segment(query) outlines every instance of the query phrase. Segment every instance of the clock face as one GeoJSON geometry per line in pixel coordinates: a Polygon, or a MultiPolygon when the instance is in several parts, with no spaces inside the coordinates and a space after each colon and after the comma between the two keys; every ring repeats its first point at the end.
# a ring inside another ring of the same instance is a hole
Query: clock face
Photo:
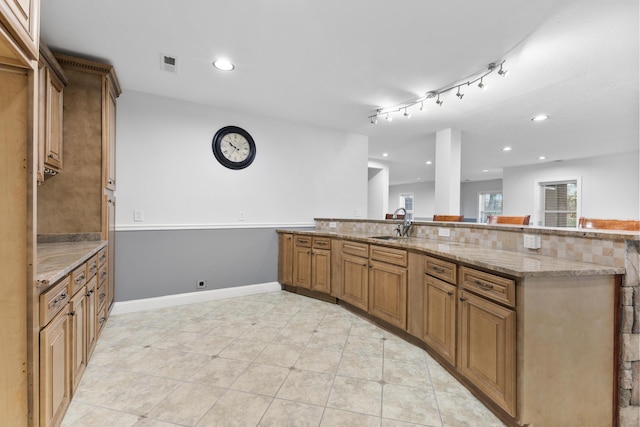
{"type": "Polygon", "coordinates": [[[212,144],[212,149],[215,157],[222,165],[230,169],[241,169],[245,168],[251,164],[255,158],[256,150],[255,142],[249,133],[243,129],[235,126],[227,126],[222,128],[215,134],[212,144]]]}
{"type": "Polygon", "coordinates": [[[250,155],[250,148],[248,140],[243,135],[236,133],[229,133],[221,138],[220,148],[224,156],[229,160],[236,163],[244,161],[250,155]]]}

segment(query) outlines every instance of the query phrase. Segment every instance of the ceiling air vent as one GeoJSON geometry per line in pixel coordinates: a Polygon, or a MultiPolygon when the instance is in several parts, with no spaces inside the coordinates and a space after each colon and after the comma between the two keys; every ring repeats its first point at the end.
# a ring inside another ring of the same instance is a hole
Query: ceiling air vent
{"type": "Polygon", "coordinates": [[[161,70],[173,73],[177,73],[177,64],[178,60],[177,57],[176,57],[161,53],[160,55],[161,65],[161,70]]]}

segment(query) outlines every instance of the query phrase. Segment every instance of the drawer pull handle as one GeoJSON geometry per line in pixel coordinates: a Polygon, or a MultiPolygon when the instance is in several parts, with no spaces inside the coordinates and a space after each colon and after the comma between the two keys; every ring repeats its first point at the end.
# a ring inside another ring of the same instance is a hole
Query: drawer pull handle
{"type": "Polygon", "coordinates": [[[63,293],[58,296],[60,297],[55,298],[53,302],[53,304],[55,304],[66,299],[67,295],[66,293],[63,293]]]}
{"type": "Polygon", "coordinates": [[[72,311],[67,315],[71,316],[75,316],[76,312],[77,311],[72,311]]]}
{"type": "Polygon", "coordinates": [[[437,266],[433,266],[432,269],[437,272],[440,273],[444,273],[445,271],[445,269],[437,266]]]}
{"type": "Polygon", "coordinates": [[[103,324],[104,323],[106,319],[105,317],[101,317],[99,321],[100,324],[103,324]]]}
{"type": "Polygon", "coordinates": [[[99,299],[101,301],[105,298],[106,294],[105,293],[101,293],[103,294],[100,294],[99,299]]]}
{"type": "Polygon", "coordinates": [[[106,256],[106,254],[104,253],[99,257],[99,261],[101,262],[105,260],[106,256]]]}
{"type": "Polygon", "coordinates": [[[446,293],[448,294],[446,295],[453,296],[453,292],[450,291],[446,293]]]}
{"type": "Polygon", "coordinates": [[[83,274],[77,277],[74,281],[76,284],[80,282],[85,280],[85,277],[84,272],[83,274]]]}
{"type": "Polygon", "coordinates": [[[54,158],[54,155],[52,154],[48,154],[48,158],[54,158]]]}
{"type": "Polygon", "coordinates": [[[458,299],[462,302],[466,301],[466,298],[462,297],[461,297],[458,299]]]}
{"type": "Polygon", "coordinates": [[[482,288],[490,290],[493,289],[493,285],[484,283],[478,280],[475,280],[474,283],[482,288]]]}
{"type": "Polygon", "coordinates": [[[90,290],[86,295],[88,297],[89,297],[94,293],[94,289],[90,290]]]}

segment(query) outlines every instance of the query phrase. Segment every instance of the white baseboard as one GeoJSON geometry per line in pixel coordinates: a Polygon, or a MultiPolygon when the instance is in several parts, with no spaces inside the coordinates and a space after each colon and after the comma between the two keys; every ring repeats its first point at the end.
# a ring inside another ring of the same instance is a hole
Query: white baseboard
{"type": "Polygon", "coordinates": [[[265,283],[227,288],[172,295],[120,302],[115,302],[110,315],[115,315],[182,305],[217,300],[249,295],[279,291],[281,290],[281,285],[276,282],[265,283]]]}

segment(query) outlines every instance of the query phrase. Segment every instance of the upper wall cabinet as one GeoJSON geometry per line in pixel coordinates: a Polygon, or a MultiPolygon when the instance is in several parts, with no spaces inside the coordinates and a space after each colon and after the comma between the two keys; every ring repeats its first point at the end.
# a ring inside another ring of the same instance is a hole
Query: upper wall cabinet
{"type": "Polygon", "coordinates": [[[46,175],[54,175],[61,171],[63,166],[62,158],[63,150],[63,90],[68,82],[62,69],[45,44],[41,41],[40,45],[39,74],[39,117],[37,177],[39,182],[43,182],[46,175]]]}
{"type": "Polygon", "coordinates": [[[39,55],[39,20],[40,0],[0,0],[0,32],[7,31],[12,38],[21,48],[28,59],[37,60],[39,55]]]}

